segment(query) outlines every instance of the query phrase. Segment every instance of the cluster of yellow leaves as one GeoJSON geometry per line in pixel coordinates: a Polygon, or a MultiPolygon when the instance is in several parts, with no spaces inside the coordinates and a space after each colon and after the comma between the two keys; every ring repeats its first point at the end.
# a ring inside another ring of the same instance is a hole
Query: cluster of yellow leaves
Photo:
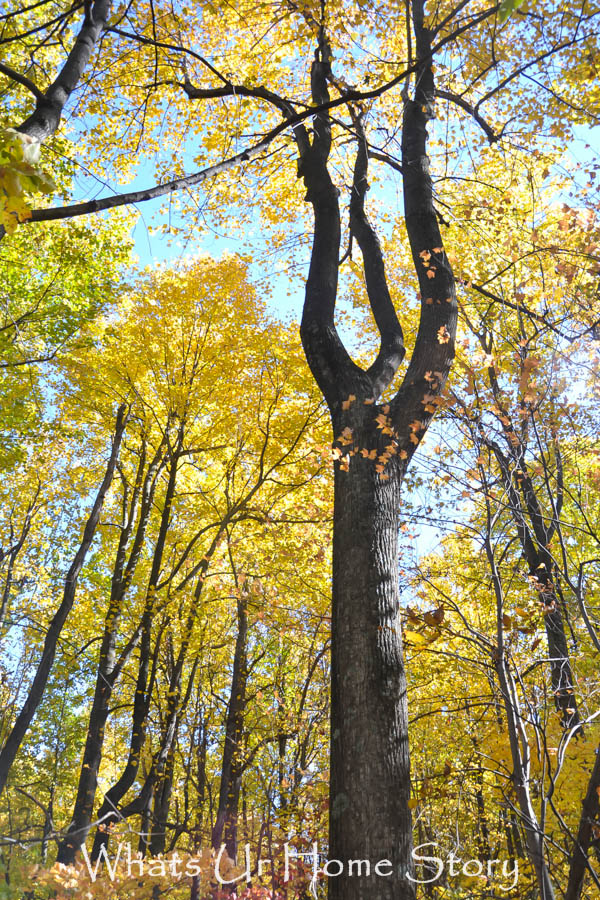
{"type": "Polygon", "coordinates": [[[434,642],[441,636],[442,632],[441,626],[445,618],[445,608],[441,606],[421,614],[417,611],[409,606],[406,607],[406,615],[408,622],[414,627],[411,629],[404,629],[403,634],[404,640],[410,644],[416,650],[422,649],[428,646],[434,642]]]}

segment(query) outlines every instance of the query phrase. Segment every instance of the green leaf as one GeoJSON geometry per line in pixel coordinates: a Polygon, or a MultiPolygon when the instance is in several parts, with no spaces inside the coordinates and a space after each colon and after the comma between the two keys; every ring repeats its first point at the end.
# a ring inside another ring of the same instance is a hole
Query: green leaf
{"type": "Polygon", "coordinates": [[[502,0],[499,9],[499,18],[500,22],[505,22],[515,10],[522,6],[524,0],[502,0]]]}

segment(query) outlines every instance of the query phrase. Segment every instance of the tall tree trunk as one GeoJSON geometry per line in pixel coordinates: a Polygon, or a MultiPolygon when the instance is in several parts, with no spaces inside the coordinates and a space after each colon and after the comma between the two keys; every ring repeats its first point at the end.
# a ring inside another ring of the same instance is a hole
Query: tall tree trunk
{"type": "MultiPolygon", "coordinates": [[[[508,442],[512,454],[515,471],[511,472],[510,460],[494,441],[482,439],[494,452],[499,465],[505,490],[507,494],[509,511],[514,520],[523,553],[528,565],[530,575],[542,601],[552,684],[555,705],[565,729],[576,728],[581,732],[580,720],[560,598],[553,580],[558,575],[548,545],[556,525],[545,526],[542,509],[539,502],[526,465],[524,448],[520,443],[514,447],[508,442]],[[521,490],[521,496],[512,479],[516,478],[521,490]]],[[[496,390],[495,399],[497,404],[501,403],[496,390]]],[[[492,387],[496,384],[492,375],[492,387]]]]}
{"type": "Polygon", "coordinates": [[[521,711],[517,690],[504,643],[503,621],[504,601],[502,582],[497,566],[491,536],[492,519],[489,501],[486,497],[487,529],[484,546],[490,568],[492,584],[496,601],[496,645],[493,656],[504,707],[513,768],[512,782],[525,835],[528,856],[535,873],[540,894],[540,900],[554,900],[555,895],[545,852],[545,836],[538,819],[531,797],[531,750],[525,728],[525,719],[521,711]]]}
{"type": "Polygon", "coordinates": [[[145,460],[145,450],[141,455],[129,510],[124,510],[125,521],[118,544],[111,584],[111,593],[100,650],[96,682],[72,819],[66,835],[59,845],[56,861],[71,865],[79,848],[85,842],[91,826],[106,725],[111,697],[118,678],[139,639],[139,627],[132,636],[116,660],[116,648],[120,618],[124,600],[136,569],[142,550],[148,521],[153,501],[156,475],[160,467],[163,447],[162,443],[144,476],[145,460]],[[126,559],[127,545],[134,523],[140,492],[142,496],[139,520],[129,558],[126,559]]]}
{"type": "Polygon", "coordinates": [[[118,821],[122,817],[119,808],[121,802],[134,783],[138,773],[141,754],[145,740],[147,720],[150,707],[150,700],[154,684],[160,640],[157,636],[153,654],[151,651],[152,618],[154,594],[147,596],[141,627],[141,636],[137,675],[134,698],[129,750],[128,757],[121,775],[105,794],[96,817],[103,826],[96,829],[91,857],[94,862],[108,843],[109,835],[108,826],[118,821]]]}
{"type": "Polygon", "coordinates": [[[152,826],[149,844],[149,851],[151,856],[156,856],[164,853],[165,849],[169,815],[173,784],[174,759],[177,736],[175,734],[169,749],[163,771],[155,786],[153,799],[152,816],[152,826]]]}
{"type": "Polygon", "coordinates": [[[60,635],[75,598],[79,575],[86,559],[97,528],[105,497],[112,481],[127,420],[127,411],[124,404],[118,410],[111,450],[104,477],[85,526],[82,539],[66,577],[62,601],[48,628],[40,661],[26,700],[0,754],[0,793],[4,790],[10,769],[24,737],[42,699],[53,664],[60,635]]]}
{"type": "MultiPolygon", "coordinates": [[[[334,432],[335,484],[333,559],[331,759],[329,858],[339,860],[344,872],[328,879],[329,900],[413,900],[411,815],[408,803],[410,790],[407,699],[399,616],[397,543],[401,484],[408,463],[429,425],[453,358],[457,313],[453,274],[444,250],[433,202],[433,191],[426,152],[428,120],[433,117],[434,85],[431,63],[431,35],[423,25],[423,3],[416,0],[412,8],[418,60],[413,99],[404,99],[402,158],[405,218],[421,299],[420,322],[412,357],[397,392],[388,404],[377,401],[390,386],[405,354],[402,329],[389,292],[381,247],[365,213],[368,161],[368,146],[360,113],[353,113],[358,146],[350,204],[350,230],[361,251],[367,296],[380,337],[379,353],[366,371],[353,362],[340,338],[335,325],[341,227],[338,192],[330,177],[331,121],[325,111],[314,115],[312,136],[300,125],[294,129],[300,155],[299,175],[303,177],[314,212],[314,236],[301,328],[301,338],[309,366],[329,405],[334,432]],[[372,866],[386,858],[390,864],[368,878],[349,872],[349,861],[370,858],[372,866]]],[[[312,101],[322,108],[329,99],[328,82],[332,80],[329,43],[323,29],[312,70],[312,101]]]]}
{"type": "Polygon", "coordinates": [[[228,704],[221,770],[219,798],[217,813],[211,839],[212,846],[218,849],[224,841],[229,858],[235,860],[237,853],[237,823],[240,791],[243,771],[242,754],[242,742],[246,701],[246,687],[248,670],[247,657],[248,623],[245,598],[238,601],[237,620],[238,624],[229,700],[228,704]]]}
{"type": "MultiPolygon", "coordinates": [[[[583,886],[586,872],[589,867],[588,856],[591,845],[598,842],[598,831],[600,827],[600,744],[596,749],[594,765],[588,783],[586,794],[583,800],[580,820],[571,859],[568,882],[564,900],[579,900],[583,886]]],[[[596,890],[600,889],[596,878],[596,890]]]]}
{"type": "Polygon", "coordinates": [[[413,888],[405,876],[412,849],[411,816],[408,804],[410,789],[406,683],[400,627],[397,564],[401,472],[395,465],[387,481],[381,481],[370,459],[355,458],[353,474],[337,469],[335,476],[333,562],[330,833],[330,856],[347,863],[352,859],[389,860],[392,864],[390,877],[330,878],[329,893],[331,900],[356,900],[366,897],[405,899],[413,896],[413,888]]]}
{"type": "MultiPolygon", "coordinates": [[[[184,436],[184,422],[179,427],[176,449],[171,456],[169,473],[157,539],[155,545],[142,618],[139,626],[140,648],[133,707],[129,754],[121,775],[105,794],[98,813],[98,820],[103,823],[103,830],[97,829],[94,840],[92,855],[94,861],[108,841],[107,825],[119,820],[119,805],[133,784],[137,775],[141,753],[145,741],[146,725],[154,679],[155,664],[159,643],[157,638],[154,655],[150,653],[154,605],[171,518],[171,510],[176,488],[178,467],[184,436]]],[[[89,831],[90,819],[83,840],[89,831]]]]}

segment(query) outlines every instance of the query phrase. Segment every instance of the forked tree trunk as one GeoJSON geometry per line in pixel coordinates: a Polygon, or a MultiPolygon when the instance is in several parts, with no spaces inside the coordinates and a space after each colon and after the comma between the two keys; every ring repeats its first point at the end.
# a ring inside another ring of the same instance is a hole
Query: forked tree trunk
{"type": "Polygon", "coordinates": [[[404,356],[403,334],[388,287],[381,247],[365,213],[368,161],[368,146],[360,111],[352,110],[358,147],[350,203],[350,231],[362,254],[366,291],[380,338],[379,354],[368,370],[358,366],[347,353],[335,326],[341,227],[338,192],[330,176],[331,121],[324,109],[329,99],[328,83],[336,81],[330,70],[330,48],[323,28],[312,71],[312,100],[317,108],[311,136],[303,126],[295,126],[295,135],[300,155],[299,166],[314,213],[314,238],[300,335],[309,365],[329,407],[334,431],[335,487],[333,554],[332,666],[330,825],[327,874],[329,900],[414,900],[410,790],[407,700],[399,616],[397,553],[401,486],[404,472],[431,419],[453,358],[456,327],[456,301],[452,270],[444,251],[435,210],[427,154],[427,122],[433,115],[434,85],[431,63],[431,35],[423,26],[423,4],[415,1],[412,8],[418,58],[414,99],[404,101],[402,156],[405,220],[421,301],[420,323],[413,352],[400,386],[388,404],[379,399],[390,387],[404,356]]]}

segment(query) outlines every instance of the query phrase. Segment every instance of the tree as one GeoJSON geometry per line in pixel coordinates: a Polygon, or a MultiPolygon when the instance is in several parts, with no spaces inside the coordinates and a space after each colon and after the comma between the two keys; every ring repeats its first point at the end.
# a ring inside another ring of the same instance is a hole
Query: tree
{"type": "Polygon", "coordinates": [[[97,528],[105,497],[110,487],[113,478],[126,421],[127,409],[122,404],[118,410],[110,453],[104,477],[100,485],[90,513],[85,525],[81,542],[66,576],[62,601],[50,623],[46,636],[40,661],[26,700],[15,721],[7,737],[0,753],[0,791],[4,789],[13,762],[42,698],[53,663],[59,638],[66,619],[74,603],[79,575],[86,559],[97,528]]]}
{"type": "MultiPolygon", "coordinates": [[[[164,137],[166,145],[182,132],[174,122],[194,120],[190,128],[202,170],[186,177],[180,157],[168,155],[162,164],[179,175],[148,191],[134,191],[56,209],[37,209],[33,220],[67,217],[190,188],[219,173],[224,176],[213,192],[213,218],[221,223],[235,202],[244,222],[246,185],[231,177],[232,170],[254,158],[258,173],[272,175],[271,196],[264,196],[264,219],[293,218],[296,211],[276,174],[280,157],[290,161],[290,132],[298,149],[300,170],[314,214],[314,236],[301,333],[311,369],[329,405],[334,431],[336,498],[334,537],[331,855],[344,859],[389,853],[396,875],[381,888],[344,877],[330,881],[332,896],[380,890],[412,896],[412,885],[398,880],[410,866],[407,727],[401,642],[397,635],[396,539],[400,488],[407,466],[433,415],[454,351],[456,312],[453,276],[440,233],[442,218],[435,205],[428,161],[426,128],[435,100],[446,102],[448,133],[456,123],[453,110],[471,117],[481,134],[466,126],[459,161],[477,179],[483,139],[511,151],[511,137],[535,148],[535,133],[548,125],[560,136],[595,103],[583,90],[589,67],[584,50],[593,53],[597,40],[594,17],[576,4],[563,11],[550,6],[541,14],[513,9],[517,4],[485,7],[478,3],[443,6],[426,18],[421,1],[405,11],[392,4],[379,7],[370,27],[370,4],[282,4],[266,10],[251,4],[229,11],[215,5],[181,16],[154,7],[120,11],[113,21],[104,5],[86,11],[80,39],[51,86],[43,92],[13,75],[13,80],[36,95],[39,107],[20,126],[25,135],[52,134],[105,21],[114,43],[102,45],[101,57],[113,80],[90,79],[89,110],[100,119],[94,146],[106,150],[116,126],[112,108],[130,110],[137,101],[144,112],[142,129],[127,128],[118,162],[162,116],[168,96],[170,117],[164,137]],[[393,381],[404,354],[404,335],[386,283],[383,256],[364,210],[368,158],[391,165],[402,176],[405,225],[412,251],[411,299],[418,280],[420,309],[411,358],[399,388],[393,381]],[[382,342],[374,365],[362,369],[351,360],[335,329],[342,221],[337,187],[347,173],[352,181],[348,231],[362,252],[368,301],[382,342]],[[232,131],[223,125],[223,106],[237,110],[235,140],[247,129],[266,129],[237,153],[220,153],[231,144],[232,131]],[[221,69],[193,48],[204,41],[223,51],[221,69]],[[400,103],[403,107],[401,161],[394,156],[400,103]],[[544,107],[532,101],[529,78],[549,97],[544,107]],[[357,657],[363,660],[368,691],[352,670],[357,657]],[[304,67],[316,45],[309,97],[304,67]],[[291,47],[292,71],[280,63],[282,46],[291,47]],[[134,57],[143,76],[132,86],[129,64],[134,57]],[[564,93],[554,89],[557,73],[566,76],[564,93]],[[331,58],[346,50],[345,72],[331,58]],[[356,52],[354,37],[365,38],[365,55],[356,52]],[[459,75],[450,54],[462,62],[459,75]],[[381,135],[384,146],[375,145],[373,135],[381,135]],[[387,13],[394,28],[382,24],[387,13]]],[[[73,12],[59,16],[60,28],[73,12]]]]}

